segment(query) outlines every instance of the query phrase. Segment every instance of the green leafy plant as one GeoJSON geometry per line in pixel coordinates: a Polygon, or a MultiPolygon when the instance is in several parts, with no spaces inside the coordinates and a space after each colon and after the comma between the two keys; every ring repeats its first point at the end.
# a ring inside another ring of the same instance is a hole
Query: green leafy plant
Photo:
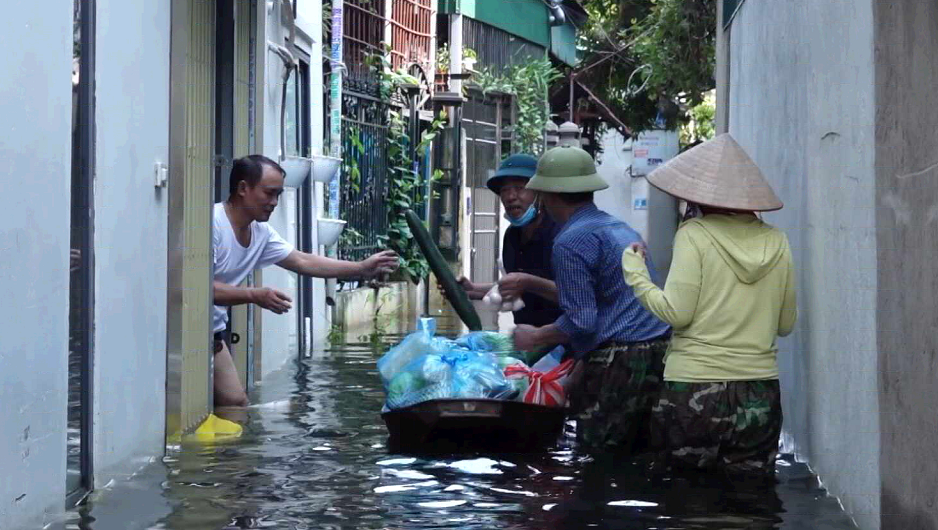
{"type": "Polygon", "coordinates": [[[714,93],[711,91],[700,104],[690,108],[687,113],[688,119],[686,123],[681,126],[680,133],[680,144],[682,149],[687,149],[714,137],[715,133],[715,100],[714,93]]]}
{"type": "MultiPolygon", "coordinates": [[[[429,266],[416,244],[404,217],[406,209],[416,209],[427,199],[426,190],[443,175],[441,171],[435,171],[427,178],[419,171],[411,150],[411,135],[408,121],[399,109],[392,105],[389,115],[387,139],[388,191],[387,235],[379,238],[384,246],[393,250],[400,256],[400,270],[416,284],[429,274],[429,266]]],[[[369,61],[378,74],[380,98],[387,104],[403,100],[401,84],[417,84],[417,80],[402,70],[394,70],[391,65],[390,56],[388,52],[370,57],[369,61]]],[[[422,159],[432,141],[440,134],[446,123],[446,113],[440,113],[421,134],[414,149],[416,160],[422,159]]]]}
{"type": "Polygon", "coordinates": [[[360,192],[361,171],[360,172],[358,159],[366,153],[361,138],[361,132],[358,127],[352,126],[349,131],[349,138],[352,148],[352,152],[343,157],[342,164],[342,173],[345,177],[351,190],[356,193],[360,192]]]}
{"type": "Polygon", "coordinates": [[[360,341],[368,343],[373,350],[377,351],[384,347],[384,340],[388,333],[388,329],[391,323],[390,318],[381,316],[381,309],[390,301],[392,293],[386,290],[382,293],[379,286],[372,286],[373,291],[368,295],[367,300],[374,303],[374,310],[372,316],[372,331],[367,334],[358,336],[360,341]]]}
{"type": "MultiPolygon", "coordinates": [[[[436,69],[438,73],[444,74],[448,73],[451,65],[451,57],[452,55],[448,47],[448,44],[445,44],[436,50],[436,69]]],[[[464,60],[468,59],[474,62],[478,60],[477,53],[472,48],[464,47],[462,56],[464,60]]]]}
{"type": "Polygon", "coordinates": [[[327,335],[327,340],[332,346],[336,346],[344,343],[345,335],[343,330],[341,326],[337,324],[333,324],[330,329],[327,335]]]}
{"type": "Polygon", "coordinates": [[[543,129],[549,119],[548,91],[552,84],[560,78],[561,74],[552,64],[547,56],[540,59],[509,67],[500,75],[490,68],[483,68],[471,79],[484,94],[497,91],[513,95],[518,109],[517,121],[515,127],[516,140],[513,144],[516,152],[525,152],[537,155],[543,150],[543,129]]]}
{"type": "Polygon", "coordinates": [[[658,119],[664,119],[666,128],[675,128],[690,119],[689,110],[701,104],[706,93],[714,88],[716,13],[717,2],[710,0],[582,0],[581,4],[590,16],[578,35],[578,46],[582,58],[574,73],[576,79],[585,86],[589,87],[634,134],[656,127],[658,119]]]}

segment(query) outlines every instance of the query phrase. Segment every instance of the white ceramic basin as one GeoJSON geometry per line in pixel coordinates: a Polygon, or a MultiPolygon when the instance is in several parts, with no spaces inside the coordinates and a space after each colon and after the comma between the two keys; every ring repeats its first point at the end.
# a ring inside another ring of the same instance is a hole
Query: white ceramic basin
{"type": "Polygon", "coordinates": [[[312,161],[308,158],[293,156],[288,156],[279,163],[286,173],[284,186],[288,187],[295,188],[301,187],[310,173],[312,161]]]}
{"type": "Polygon", "coordinates": [[[328,247],[334,245],[338,240],[346,225],[346,221],[342,220],[333,219],[317,218],[317,224],[318,244],[328,247]]]}
{"type": "Polygon", "coordinates": [[[334,157],[322,155],[312,155],[312,161],[311,178],[316,182],[328,183],[335,176],[343,159],[334,157]]]}

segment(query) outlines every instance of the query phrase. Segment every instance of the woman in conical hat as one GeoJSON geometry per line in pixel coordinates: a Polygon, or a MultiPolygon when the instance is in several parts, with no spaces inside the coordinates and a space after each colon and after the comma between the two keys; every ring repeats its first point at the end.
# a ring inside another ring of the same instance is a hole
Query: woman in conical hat
{"type": "Polygon", "coordinates": [[[735,471],[773,472],[782,420],[778,375],[776,338],[791,333],[797,316],[791,251],[785,234],[762,221],[754,212],[777,210],[783,206],[753,161],[729,134],[723,134],[682,154],[647,176],[650,184],[698,209],[702,215],[683,222],[675,236],[671,271],[663,291],[651,281],[642,256],[645,250],[635,245],[622,254],[624,277],[643,306],[674,328],[664,372],[665,385],[652,417],[652,437],[670,463],[704,467],[720,466],[735,471]]]}

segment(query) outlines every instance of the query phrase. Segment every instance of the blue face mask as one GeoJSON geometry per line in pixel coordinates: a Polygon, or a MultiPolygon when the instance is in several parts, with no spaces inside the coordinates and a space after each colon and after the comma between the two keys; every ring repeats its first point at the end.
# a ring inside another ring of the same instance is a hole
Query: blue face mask
{"type": "Polygon", "coordinates": [[[529,224],[536,218],[537,214],[537,209],[533,203],[523,215],[516,219],[511,218],[506,212],[505,219],[508,220],[513,227],[523,227],[529,224]]]}

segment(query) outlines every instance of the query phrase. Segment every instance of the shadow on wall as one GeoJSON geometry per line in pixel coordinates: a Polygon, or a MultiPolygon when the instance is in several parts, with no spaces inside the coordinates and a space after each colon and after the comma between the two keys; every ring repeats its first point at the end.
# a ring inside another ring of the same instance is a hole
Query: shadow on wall
{"type": "MultiPolygon", "coordinates": [[[[938,530],[938,511],[928,511],[904,506],[902,500],[893,492],[887,489],[883,483],[881,499],[881,529],[886,530],[938,530]]],[[[934,509],[938,495],[933,488],[929,488],[921,495],[930,495],[931,499],[927,500],[925,504],[934,509]]]]}

